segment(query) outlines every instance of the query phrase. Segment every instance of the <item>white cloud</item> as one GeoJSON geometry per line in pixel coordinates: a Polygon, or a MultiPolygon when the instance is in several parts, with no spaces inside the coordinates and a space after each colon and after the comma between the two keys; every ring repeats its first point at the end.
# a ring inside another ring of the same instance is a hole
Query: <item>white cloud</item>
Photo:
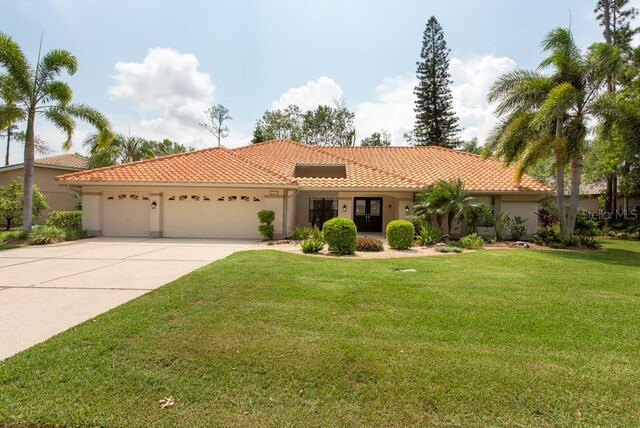
{"type": "Polygon", "coordinates": [[[189,145],[202,146],[212,144],[208,134],[197,124],[204,119],[203,112],[212,104],[215,87],[209,74],[198,70],[198,59],[192,54],[183,54],[171,48],[155,48],[149,50],[142,63],[130,63],[118,62],[115,66],[114,85],[109,88],[109,94],[115,98],[125,99],[134,102],[143,118],[136,124],[132,126],[132,132],[143,137],[156,139],[167,138],[189,145]]]}
{"type": "Polygon", "coordinates": [[[324,76],[316,80],[308,82],[302,86],[290,89],[279,97],[280,98],[272,103],[272,109],[284,109],[290,105],[298,105],[303,111],[315,109],[318,105],[333,105],[335,100],[341,99],[343,94],[341,89],[334,79],[324,76]]]}
{"type": "MultiPolygon", "coordinates": [[[[497,120],[486,100],[486,95],[490,86],[498,76],[515,68],[516,64],[511,58],[487,55],[482,57],[465,60],[452,58],[450,62],[450,70],[453,82],[451,89],[453,97],[453,107],[460,120],[460,126],[464,129],[460,136],[465,139],[477,137],[482,144],[497,120]]],[[[414,105],[415,97],[413,91],[417,81],[414,76],[396,76],[384,79],[375,89],[375,96],[373,101],[358,103],[355,110],[356,116],[356,129],[359,140],[383,129],[391,133],[393,145],[405,144],[403,134],[413,128],[415,120],[414,105]]]]}

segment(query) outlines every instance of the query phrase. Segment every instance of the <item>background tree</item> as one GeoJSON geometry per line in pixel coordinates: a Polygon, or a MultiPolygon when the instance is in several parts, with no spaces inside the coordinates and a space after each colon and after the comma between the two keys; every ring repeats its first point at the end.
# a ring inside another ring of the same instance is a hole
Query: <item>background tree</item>
{"type": "Polygon", "coordinates": [[[84,120],[98,129],[100,145],[107,145],[112,139],[110,124],[106,117],[91,107],[81,104],[72,104],[72,89],[66,82],[56,80],[64,70],[71,76],[77,71],[77,59],[66,50],[52,50],[41,56],[39,53],[35,68],[30,65],[18,44],[10,36],[0,33],[0,66],[3,70],[5,78],[0,81],[0,94],[6,103],[6,94],[11,93],[22,112],[26,122],[24,161],[24,186],[23,227],[26,232],[32,228],[34,159],[35,149],[35,122],[37,116],[44,116],[67,136],[63,146],[66,151],[72,146],[72,138],[76,123],[75,119],[84,120]]]}
{"type": "Polygon", "coordinates": [[[6,143],[5,166],[8,166],[10,163],[10,150],[11,142],[15,140],[16,132],[18,131],[18,127],[15,125],[8,125],[0,135],[0,138],[5,139],[6,143]]]}
{"type": "Polygon", "coordinates": [[[165,155],[181,153],[194,149],[166,139],[160,142],[123,134],[116,134],[110,144],[106,146],[100,146],[97,134],[89,134],[82,143],[87,150],[89,154],[89,164],[90,168],[94,168],[126,163],[143,160],[165,155]]]}
{"type": "Polygon", "coordinates": [[[421,61],[417,62],[417,73],[418,83],[414,91],[416,98],[414,110],[416,114],[415,131],[415,145],[433,145],[454,148],[460,145],[456,135],[460,132],[458,125],[458,118],[453,110],[452,97],[450,87],[449,60],[448,56],[450,51],[447,47],[442,28],[436,18],[432,16],[428,21],[423,36],[423,42],[420,56],[421,61]]]}
{"type": "Polygon", "coordinates": [[[313,110],[303,112],[298,106],[292,105],[283,110],[272,110],[266,111],[256,124],[253,134],[252,142],[257,143],[277,139],[288,139],[311,145],[334,146],[353,146],[355,142],[355,130],[354,121],[355,115],[347,109],[343,102],[338,101],[333,107],[322,105],[313,110]]]}
{"type": "Polygon", "coordinates": [[[389,133],[384,130],[379,131],[381,132],[376,132],[372,133],[369,137],[363,139],[360,143],[361,146],[391,146],[391,137],[389,133]]]}
{"type": "Polygon", "coordinates": [[[208,130],[217,140],[219,146],[221,146],[221,139],[227,137],[230,129],[225,124],[225,122],[233,118],[229,115],[229,110],[221,104],[218,104],[213,106],[204,112],[207,120],[207,122],[200,123],[201,126],[208,130]]]}
{"type": "MultiPolygon", "coordinates": [[[[638,33],[638,28],[632,28],[631,23],[638,13],[636,9],[628,6],[628,0],[598,0],[594,12],[599,23],[603,30],[603,35],[606,43],[612,46],[617,46],[627,61],[631,58],[633,51],[631,44],[633,36],[638,33]]],[[[605,211],[614,213],[617,211],[618,177],[623,168],[622,163],[622,158],[618,156],[620,162],[616,165],[611,164],[612,157],[607,155],[607,162],[599,162],[599,159],[593,157],[588,160],[596,161],[590,165],[592,179],[605,179],[607,184],[604,205],[605,211]]],[[[617,145],[613,142],[618,138],[610,132],[606,134],[601,132],[595,141],[595,145],[601,145],[605,148],[611,148],[617,145]],[[611,136],[610,140],[607,135],[611,136]]],[[[607,93],[614,93],[616,89],[616,82],[621,76],[610,76],[607,81],[607,93]]],[[[605,222],[609,222],[611,217],[606,217],[605,222]]]]}
{"type": "Polygon", "coordinates": [[[0,131],[5,131],[1,136],[6,138],[6,143],[5,166],[9,166],[10,146],[14,136],[18,130],[17,123],[25,119],[24,110],[17,105],[18,99],[18,94],[9,77],[5,75],[0,75],[0,101],[3,101],[0,105],[0,131]]]}
{"type": "MultiPolygon", "coordinates": [[[[0,186],[0,217],[6,221],[6,230],[10,229],[13,222],[18,222],[22,219],[23,213],[23,208],[24,190],[22,180],[19,178],[13,180],[6,186],[0,186]]],[[[45,198],[35,184],[33,187],[33,197],[32,214],[33,218],[37,218],[42,212],[48,208],[45,198]]]]}

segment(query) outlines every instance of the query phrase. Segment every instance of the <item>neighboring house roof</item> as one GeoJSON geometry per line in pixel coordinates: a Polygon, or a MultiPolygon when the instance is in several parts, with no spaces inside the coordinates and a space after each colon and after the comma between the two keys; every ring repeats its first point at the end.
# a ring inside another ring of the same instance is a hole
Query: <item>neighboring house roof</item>
{"type": "Polygon", "coordinates": [[[552,190],[549,186],[525,174],[519,184],[515,179],[515,170],[496,159],[485,159],[478,155],[437,147],[352,147],[346,148],[310,146],[288,140],[274,140],[233,149],[213,148],[59,176],[59,181],[85,183],[144,183],[239,184],[289,185],[305,189],[371,189],[408,190],[424,188],[437,180],[462,178],[468,190],[476,192],[547,192],[552,190]],[[296,166],[345,166],[346,177],[295,177],[296,166]]]}
{"type": "MultiPolygon", "coordinates": [[[[75,171],[86,170],[89,166],[88,158],[77,154],[63,154],[35,159],[33,166],[50,168],[71,170],[75,171]]],[[[0,168],[0,172],[3,171],[16,169],[20,169],[24,167],[24,163],[20,163],[0,168]]]]}
{"type": "Polygon", "coordinates": [[[207,184],[212,183],[229,185],[238,184],[265,185],[295,185],[292,179],[268,170],[258,164],[240,157],[224,146],[171,155],[130,163],[100,168],[58,176],[57,180],[66,182],[133,183],[207,184]]]}

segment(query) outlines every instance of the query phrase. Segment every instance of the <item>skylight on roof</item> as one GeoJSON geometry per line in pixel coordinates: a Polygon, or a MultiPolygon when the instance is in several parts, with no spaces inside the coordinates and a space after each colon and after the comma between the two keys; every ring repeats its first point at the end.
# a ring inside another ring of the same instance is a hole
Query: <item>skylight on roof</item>
{"type": "Polygon", "coordinates": [[[346,166],[343,164],[332,165],[314,164],[296,164],[294,171],[294,177],[303,178],[347,178],[346,170],[346,166]]]}

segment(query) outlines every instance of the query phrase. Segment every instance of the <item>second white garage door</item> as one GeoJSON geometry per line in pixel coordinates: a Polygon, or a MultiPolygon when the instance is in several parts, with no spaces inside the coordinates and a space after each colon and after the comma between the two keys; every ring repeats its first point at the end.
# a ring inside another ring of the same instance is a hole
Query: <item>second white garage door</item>
{"type": "Polygon", "coordinates": [[[236,192],[232,190],[224,193],[210,193],[202,191],[177,191],[173,193],[167,193],[163,196],[162,207],[162,237],[211,238],[237,238],[254,239],[259,238],[257,213],[264,208],[263,194],[255,192],[241,191],[236,192]]]}

